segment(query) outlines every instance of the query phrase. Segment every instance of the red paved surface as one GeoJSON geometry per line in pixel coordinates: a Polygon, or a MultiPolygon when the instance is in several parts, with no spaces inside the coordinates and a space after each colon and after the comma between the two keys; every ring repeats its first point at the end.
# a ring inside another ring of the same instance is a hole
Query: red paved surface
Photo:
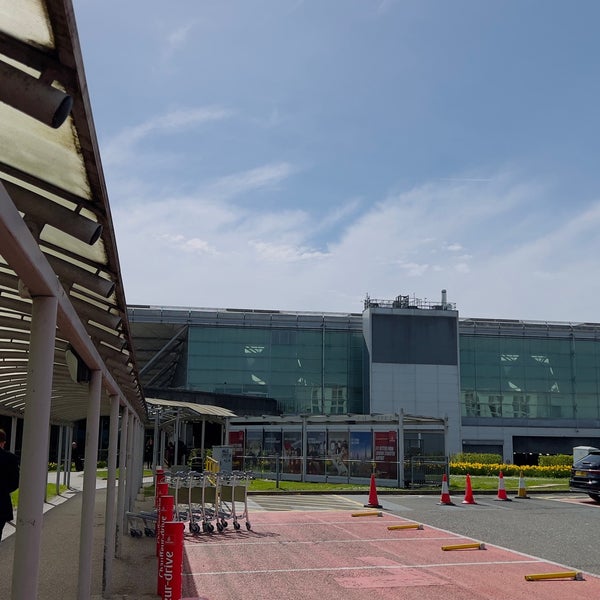
{"type": "Polygon", "coordinates": [[[259,599],[263,600],[312,599],[374,600],[385,599],[426,600],[480,600],[485,599],[538,600],[587,600],[600,597],[600,579],[584,573],[584,581],[564,580],[527,582],[524,575],[571,570],[545,561],[493,546],[489,540],[472,540],[425,525],[423,530],[388,530],[386,526],[411,522],[385,513],[383,517],[351,517],[351,511],[253,512],[252,531],[227,529],[224,533],[186,535],[183,584],[183,597],[211,600],[259,599]],[[442,551],[441,546],[475,542],[485,542],[485,551],[477,549],[442,551]]]}

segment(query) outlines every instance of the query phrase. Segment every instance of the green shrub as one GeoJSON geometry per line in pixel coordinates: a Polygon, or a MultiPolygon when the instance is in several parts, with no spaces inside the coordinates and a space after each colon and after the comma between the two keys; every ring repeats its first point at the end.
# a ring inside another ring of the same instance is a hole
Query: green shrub
{"type": "Polygon", "coordinates": [[[498,476],[501,470],[504,476],[508,476],[519,477],[522,472],[525,477],[563,478],[569,476],[571,471],[570,465],[532,466],[519,466],[511,464],[510,465],[499,463],[494,464],[457,462],[451,461],[449,467],[451,475],[464,475],[468,474],[474,476],[498,476]]]}
{"type": "Polygon", "coordinates": [[[502,457],[500,454],[484,453],[459,453],[451,457],[451,462],[464,463],[491,464],[498,464],[502,462],[502,457]]]}
{"type": "Polygon", "coordinates": [[[573,462],[573,456],[569,454],[558,454],[560,455],[540,456],[538,461],[540,466],[555,466],[560,465],[567,466],[571,466],[573,462]]]}

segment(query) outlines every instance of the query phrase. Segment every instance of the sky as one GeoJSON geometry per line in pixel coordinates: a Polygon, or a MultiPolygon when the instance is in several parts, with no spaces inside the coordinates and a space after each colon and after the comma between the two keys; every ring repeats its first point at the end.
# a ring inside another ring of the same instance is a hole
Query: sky
{"type": "Polygon", "coordinates": [[[600,35],[600,3],[595,0],[203,0],[73,0],[128,305],[172,306],[361,313],[365,297],[390,300],[401,294],[437,302],[444,288],[462,317],[600,323],[600,35]]]}

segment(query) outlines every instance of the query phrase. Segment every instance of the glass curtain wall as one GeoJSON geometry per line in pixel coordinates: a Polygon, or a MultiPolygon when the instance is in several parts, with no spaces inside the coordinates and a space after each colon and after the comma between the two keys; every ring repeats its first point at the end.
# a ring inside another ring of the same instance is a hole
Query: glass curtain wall
{"type": "Polygon", "coordinates": [[[281,412],[291,414],[309,413],[316,414],[331,414],[362,413],[362,372],[363,344],[362,333],[331,331],[326,329],[310,330],[283,328],[222,327],[191,326],[189,332],[187,388],[210,392],[271,397],[277,400],[281,412]]]}
{"type": "Polygon", "coordinates": [[[462,417],[525,419],[595,419],[599,418],[600,342],[589,340],[514,337],[502,336],[460,335],[460,356],[462,417]]]}

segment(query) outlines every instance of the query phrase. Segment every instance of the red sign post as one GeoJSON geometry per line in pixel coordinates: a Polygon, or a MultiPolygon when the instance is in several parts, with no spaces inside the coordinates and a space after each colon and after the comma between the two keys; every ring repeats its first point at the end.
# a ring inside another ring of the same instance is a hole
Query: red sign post
{"type": "Polygon", "coordinates": [[[157,514],[156,533],[156,553],[158,557],[158,569],[157,592],[160,595],[162,588],[164,582],[162,578],[161,565],[162,558],[164,557],[164,524],[173,519],[174,500],[173,496],[166,495],[159,498],[159,509],[157,514]]]}
{"type": "Polygon", "coordinates": [[[158,510],[159,502],[159,497],[168,494],[168,483],[164,480],[156,484],[155,506],[158,510]]]}
{"type": "Polygon", "coordinates": [[[172,521],[164,523],[164,549],[163,572],[164,585],[161,600],[181,600],[182,596],[183,543],[184,535],[184,523],[177,521],[172,521]]]}

